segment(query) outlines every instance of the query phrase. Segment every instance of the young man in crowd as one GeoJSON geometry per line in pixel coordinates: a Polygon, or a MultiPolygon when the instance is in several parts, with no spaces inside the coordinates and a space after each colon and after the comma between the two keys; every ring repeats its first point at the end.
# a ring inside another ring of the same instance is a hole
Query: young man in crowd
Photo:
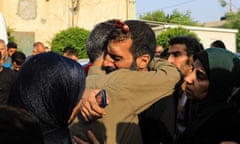
{"type": "Polygon", "coordinates": [[[19,51],[15,51],[17,52],[14,52],[11,58],[12,60],[12,70],[16,72],[18,72],[20,70],[26,59],[26,57],[24,53],[19,51]]]}
{"type": "Polygon", "coordinates": [[[11,57],[13,53],[15,53],[17,50],[17,44],[14,42],[8,42],[7,47],[7,52],[9,57],[11,57]]]}
{"type": "Polygon", "coordinates": [[[78,60],[78,54],[77,50],[72,47],[65,47],[63,51],[63,56],[67,57],[76,61],[78,60]]]}

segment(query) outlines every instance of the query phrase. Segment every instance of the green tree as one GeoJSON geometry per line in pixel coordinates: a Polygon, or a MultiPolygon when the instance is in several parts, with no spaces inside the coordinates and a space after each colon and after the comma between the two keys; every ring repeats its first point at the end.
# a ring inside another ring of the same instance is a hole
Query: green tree
{"type": "Polygon", "coordinates": [[[225,0],[218,0],[220,4],[222,7],[226,7],[227,3],[225,0]]]}
{"type": "Polygon", "coordinates": [[[51,43],[51,47],[52,51],[56,52],[60,54],[63,54],[63,49],[68,46],[73,47],[78,51],[78,56],[81,58],[87,58],[86,47],[86,43],[89,33],[89,31],[76,27],[72,27],[65,30],[63,30],[56,34],[54,38],[52,39],[51,43]]]}
{"type": "Polygon", "coordinates": [[[227,13],[226,16],[226,24],[223,25],[224,28],[237,29],[238,29],[237,38],[237,52],[240,52],[240,11],[239,11],[235,13],[227,13]]]}
{"type": "Polygon", "coordinates": [[[150,12],[145,13],[147,14],[140,15],[140,19],[142,19],[152,21],[164,22],[168,22],[168,16],[166,16],[164,12],[160,10],[156,11],[152,13],[150,12]]]}
{"type": "Polygon", "coordinates": [[[192,12],[188,11],[182,13],[180,12],[176,9],[171,13],[173,14],[165,14],[163,11],[159,10],[156,11],[151,13],[149,12],[145,14],[141,15],[140,14],[140,19],[153,21],[164,22],[178,24],[194,26],[198,25],[198,22],[193,20],[191,17],[191,13],[192,12]]]}
{"type": "Polygon", "coordinates": [[[191,16],[191,12],[189,11],[184,12],[186,13],[181,13],[175,9],[171,15],[169,17],[169,19],[168,17],[170,23],[174,23],[184,25],[189,25],[194,26],[198,25],[197,21],[192,20],[191,16]]]}
{"type": "Polygon", "coordinates": [[[15,30],[9,27],[7,27],[8,43],[9,42],[15,42],[16,44],[16,39],[12,34],[14,31],[15,30]]]}
{"type": "Polygon", "coordinates": [[[169,28],[165,30],[158,35],[157,36],[157,44],[163,46],[164,48],[164,49],[169,47],[168,41],[172,38],[178,36],[191,36],[197,39],[198,40],[200,40],[196,34],[187,29],[180,27],[176,27],[178,28],[169,28]]]}

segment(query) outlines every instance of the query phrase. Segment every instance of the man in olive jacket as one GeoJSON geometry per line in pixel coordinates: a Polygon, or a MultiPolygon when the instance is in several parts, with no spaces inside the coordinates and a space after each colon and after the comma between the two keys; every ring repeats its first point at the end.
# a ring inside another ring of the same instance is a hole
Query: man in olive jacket
{"type": "MultiPolygon", "coordinates": [[[[106,75],[102,70],[100,66],[91,66],[88,72],[87,83],[87,88],[92,88],[105,89],[110,103],[105,109],[107,114],[103,116],[96,121],[84,122],[84,120],[80,118],[79,122],[86,129],[92,130],[101,143],[106,143],[110,144],[115,143],[132,144],[136,143],[139,144],[143,143],[140,130],[138,123],[138,115],[160,99],[170,95],[174,92],[176,84],[178,83],[181,77],[179,71],[171,64],[165,60],[160,59],[156,61],[152,60],[156,46],[156,41],[154,33],[148,25],[142,22],[133,20],[131,21],[126,21],[126,24],[120,22],[115,24],[115,29],[110,33],[107,50],[103,64],[105,66],[111,66],[118,70],[116,70],[106,75]],[[98,127],[96,123],[102,124],[104,127],[98,127]]],[[[82,104],[84,100],[89,99],[83,95],[82,104]]],[[[86,114],[86,112],[81,112],[86,114]]]]}

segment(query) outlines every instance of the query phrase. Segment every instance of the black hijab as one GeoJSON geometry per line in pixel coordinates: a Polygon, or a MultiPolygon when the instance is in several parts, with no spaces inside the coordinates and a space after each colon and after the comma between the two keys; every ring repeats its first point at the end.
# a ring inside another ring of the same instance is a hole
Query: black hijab
{"type": "Polygon", "coordinates": [[[80,99],[82,94],[85,87],[85,75],[81,65],[74,61],[52,52],[41,54],[32,57],[24,64],[17,77],[16,81],[13,86],[8,100],[8,104],[26,109],[28,111],[38,119],[42,129],[44,137],[45,144],[71,144],[71,138],[68,129],[68,120],[74,107],[80,99]]]}
{"type": "Polygon", "coordinates": [[[205,108],[206,107],[214,105],[220,103],[228,103],[233,95],[233,92],[235,89],[240,87],[240,59],[233,53],[227,50],[219,48],[209,48],[202,52],[198,54],[197,54],[195,58],[198,58],[201,62],[206,71],[209,80],[210,86],[209,84],[208,94],[206,98],[199,103],[203,104],[205,108]]]}
{"type": "Polygon", "coordinates": [[[208,144],[219,143],[222,141],[233,141],[240,142],[240,137],[239,132],[240,126],[239,99],[240,95],[238,90],[240,86],[240,59],[233,53],[227,50],[219,48],[209,48],[200,53],[195,56],[195,58],[200,60],[205,70],[208,77],[209,83],[209,87],[207,97],[200,101],[196,101],[197,107],[198,105],[196,116],[183,133],[178,140],[177,144],[208,144]]]}

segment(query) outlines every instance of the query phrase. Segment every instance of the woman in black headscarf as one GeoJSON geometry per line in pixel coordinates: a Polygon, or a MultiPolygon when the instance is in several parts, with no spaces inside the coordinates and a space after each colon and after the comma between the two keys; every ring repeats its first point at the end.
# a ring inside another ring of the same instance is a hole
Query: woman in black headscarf
{"type": "Polygon", "coordinates": [[[37,118],[41,126],[43,132],[44,140],[45,144],[71,144],[72,142],[68,128],[68,120],[71,114],[74,107],[79,101],[83,93],[85,86],[85,74],[83,69],[81,65],[74,61],[52,52],[40,54],[29,59],[23,66],[19,73],[15,82],[13,86],[8,100],[8,104],[25,109],[37,118]]]}
{"type": "Polygon", "coordinates": [[[178,141],[179,144],[218,144],[225,141],[232,141],[240,143],[240,107],[239,103],[240,91],[240,59],[236,55],[229,51],[219,48],[213,49],[207,49],[200,53],[196,55],[194,65],[193,72],[185,78],[185,82],[186,86],[185,92],[189,99],[197,100],[198,106],[196,116],[193,121],[180,137],[178,141]]]}

